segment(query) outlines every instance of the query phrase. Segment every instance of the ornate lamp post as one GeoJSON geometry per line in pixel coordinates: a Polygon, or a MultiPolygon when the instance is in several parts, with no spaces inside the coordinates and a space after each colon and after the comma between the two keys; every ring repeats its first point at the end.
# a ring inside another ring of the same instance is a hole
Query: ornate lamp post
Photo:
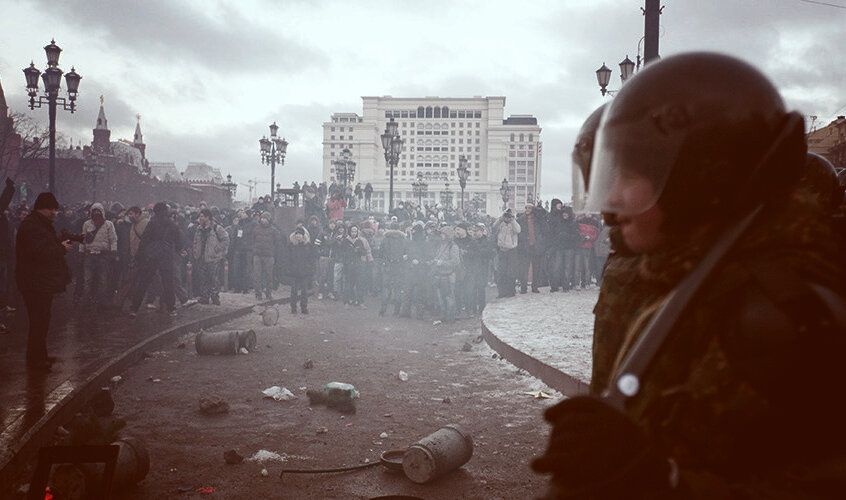
{"type": "Polygon", "coordinates": [[[236,193],[237,187],[237,183],[232,182],[232,177],[230,173],[226,177],[226,182],[222,183],[221,187],[226,190],[230,203],[234,197],[236,193]]]}
{"type": "Polygon", "coordinates": [[[68,73],[64,74],[67,87],[68,98],[58,97],[63,73],[58,66],[59,57],[62,50],[53,39],[50,44],[44,47],[49,65],[43,74],[34,66],[34,62],[27,68],[23,69],[26,81],[30,109],[40,108],[44,103],[48,103],[49,117],[49,170],[47,190],[56,193],[55,169],[56,113],[57,105],[61,104],[63,109],[73,113],[75,109],[75,102],[78,95],[78,89],[81,78],[74,68],[68,73]],[[44,95],[38,96],[38,81],[40,75],[45,85],[44,95]]]}
{"type": "Polygon", "coordinates": [[[354,182],[356,162],[351,160],[352,152],[346,148],[341,153],[339,159],[334,162],[336,173],[343,186],[345,193],[348,183],[354,182]]]}
{"type": "Polygon", "coordinates": [[[448,181],[445,185],[445,189],[441,193],[441,201],[447,210],[452,207],[451,206],[453,195],[452,191],[449,188],[449,184],[448,181]]]}
{"type": "MultiPolygon", "coordinates": [[[[604,97],[606,94],[611,95],[615,94],[619,90],[611,90],[607,89],[612,71],[604,63],[596,72],[597,79],[601,93],[604,97]]],[[[621,84],[624,84],[632,75],[634,73],[635,63],[627,57],[619,63],[620,70],[621,84]]]]}
{"type": "Polygon", "coordinates": [[[93,151],[85,155],[83,166],[83,172],[91,176],[92,178],[92,202],[96,202],[97,192],[97,186],[98,176],[105,172],[104,166],[100,164],[98,155],[93,151]]]}
{"type": "Polygon", "coordinates": [[[510,187],[507,179],[503,179],[500,189],[500,193],[502,198],[503,204],[503,211],[507,210],[508,206],[509,196],[509,191],[510,187]]]}
{"type": "Polygon", "coordinates": [[[386,163],[389,167],[389,196],[388,213],[392,212],[393,208],[393,189],[394,169],[397,164],[402,151],[404,142],[400,137],[397,129],[398,124],[392,117],[386,125],[385,133],[382,134],[381,137],[386,163]]]}
{"type": "Polygon", "coordinates": [[[275,122],[269,126],[271,135],[270,140],[264,135],[260,141],[262,163],[271,165],[271,180],[270,189],[271,199],[274,195],[275,177],[275,171],[276,163],[279,162],[281,168],[284,164],[288,142],[283,138],[277,137],[278,127],[275,122]]]}
{"type": "Polygon", "coordinates": [[[423,172],[418,172],[416,181],[411,183],[413,190],[414,195],[418,198],[418,207],[422,207],[422,195],[427,192],[428,184],[424,181],[424,177],[423,172]]]}
{"type": "Polygon", "coordinates": [[[469,174],[468,162],[467,158],[462,154],[459,159],[459,165],[457,169],[461,191],[461,200],[460,207],[463,217],[464,209],[464,192],[469,174]]]}

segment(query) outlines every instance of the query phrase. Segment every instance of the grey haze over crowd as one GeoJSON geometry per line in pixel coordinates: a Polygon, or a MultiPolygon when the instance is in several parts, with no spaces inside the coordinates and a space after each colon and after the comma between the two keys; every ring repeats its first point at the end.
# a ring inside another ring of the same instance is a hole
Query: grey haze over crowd
{"type": "MultiPolygon", "coordinates": [[[[83,77],[77,114],[59,112],[58,131],[76,142],[89,143],[102,93],[113,138],[132,138],[136,114],[140,114],[149,161],[173,161],[182,170],[188,161],[206,161],[242,182],[255,178],[265,182],[269,168],[260,164],[258,141],[273,120],[290,143],[286,163],[276,177],[284,184],[321,178],[322,124],[334,112],[361,112],[361,96],[424,97],[506,96],[506,114],[534,114],[543,128],[542,198],[570,199],[570,153],[574,136],[586,115],[608,98],[600,96],[594,72],[604,62],[614,70],[611,88],[619,88],[618,62],[628,55],[634,61],[643,32],[642,0],[441,1],[411,2],[318,0],[272,1],[67,0],[62,2],[2,0],[0,24],[0,77],[10,108],[46,122],[46,110],[28,111],[22,70],[32,59],[41,70],[47,64],[42,48],[53,36],[64,51],[59,65],[67,72],[73,65],[83,77]]],[[[846,110],[846,66],[839,55],[846,42],[846,0],[666,0],[661,20],[660,55],[696,50],[713,50],[735,55],[763,69],[776,83],[790,106],[824,125],[846,110]]]]}

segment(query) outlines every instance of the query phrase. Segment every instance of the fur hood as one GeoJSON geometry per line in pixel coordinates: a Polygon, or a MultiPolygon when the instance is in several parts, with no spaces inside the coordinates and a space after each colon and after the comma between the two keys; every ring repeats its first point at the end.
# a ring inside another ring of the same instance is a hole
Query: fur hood
{"type": "MultiPolygon", "coordinates": [[[[307,244],[311,242],[310,237],[309,231],[304,229],[304,236],[302,244],[307,244]]],[[[291,233],[290,233],[288,238],[290,243],[295,245],[297,244],[294,240],[294,236],[297,232],[295,231],[291,233]]]]}

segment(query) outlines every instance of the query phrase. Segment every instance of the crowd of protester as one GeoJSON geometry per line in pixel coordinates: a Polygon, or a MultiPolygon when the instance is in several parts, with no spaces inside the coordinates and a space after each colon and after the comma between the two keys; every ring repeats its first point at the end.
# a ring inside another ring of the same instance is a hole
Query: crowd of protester
{"type": "MultiPolygon", "coordinates": [[[[282,227],[272,214],[279,201],[263,196],[251,206],[237,209],[158,203],[154,205],[125,207],[120,202],[84,204],[60,208],[54,224],[57,231],[79,237],[66,257],[73,278],[68,288],[74,304],[79,311],[115,312],[126,310],[134,318],[142,307],[177,316],[177,309],[198,303],[220,305],[220,291],[255,295],[256,299],[272,299],[281,286],[291,286],[291,312],[308,313],[308,290],[319,300],[337,300],[347,307],[365,308],[365,296],[380,297],[380,316],[387,313],[436,321],[454,321],[457,315],[476,316],[485,308],[486,288],[495,284],[500,298],[548,287],[551,293],[599,284],[602,264],[608,252],[608,236],[597,216],[575,216],[571,208],[554,199],[551,204],[528,203],[516,218],[510,209],[496,219],[473,208],[463,212],[451,207],[400,202],[390,214],[367,213],[372,187],[328,185],[304,182],[293,186],[301,195],[305,216],[292,227],[282,227]]],[[[0,312],[10,309],[15,232],[29,212],[25,199],[7,209],[0,221],[0,277],[3,281],[0,312]]]]}

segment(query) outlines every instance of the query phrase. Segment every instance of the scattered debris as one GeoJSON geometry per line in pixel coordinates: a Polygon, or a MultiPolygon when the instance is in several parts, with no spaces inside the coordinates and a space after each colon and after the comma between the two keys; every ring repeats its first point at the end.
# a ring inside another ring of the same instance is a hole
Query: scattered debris
{"type": "Polygon", "coordinates": [[[477,344],[478,344],[484,341],[484,339],[483,335],[479,335],[472,341],[477,344]]]}
{"type": "Polygon", "coordinates": [[[398,379],[404,382],[408,381],[408,374],[404,371],[400,370],[398,373],[398,379]]]}
{"type": "Polygon", "coordinates": [[[212,487],[201,487],[196,490],[196,491],[201,494],[211,494],[215,492],[215,489],[212,487]]]}
{"type": "Polygon", "coordinates": [[[200,410],[203,414],[210,415],[228,413],[229,409],[228,403],[220,397],[216,395],[209,396],[205,396],[200,398],[199,402],[200,410]]]}
{"type": "Polygon", "coordinates": [[[461,350],[463,352],[469,352],[472,350],[472,346],[469,342],[465,342],[462,347],[461,350]]]}
{"type": "Polygon", "coordinates": [[[303,365],[303,367],[306,369],[311,369],[314,367],[314,363],[311,359],[307,359],[303,365]]]}
{"type": "Polygon", "coordinates": [[[408,353],[415,354],[419,354],[419,351],[415,350],[409,350],[408,353]]]}
{"type": "Polygon", "coordinates": [[[388,437],[388,434],[386,432],[382,432],[379,437],[383,439],[388,437]]]}
{"type": "Polygon", "coordinates": [[[178,488],[177,486],[177,491],[179,494],[186,493],[194,491],[194,487],[192,486],[179,486],[178,488]]]}
{"type": "Polygon", "coordinates": [[[445,404],[451,404],[451,399],[448,397],[446,397],[441,401],[445,404]]]}
{"type": "Polygon", "coordinates": [[[258,451],[251,457],[246,460],[252,462],[257,462],[262,463],[268,461],[274,461],[285,462],[287,459],[287,457],[275,452],[263,449],[258,451]]]}
{"type": "Polygon", "coordinates": [[[321,427],[317,429],[316,434],[323,434],[328,432],[328,428],[325,427],[321,427]]]}
{"type": "Polygon", "coordinates": [[[392,417],[394,415],[391,413],[387,413],[383,415],[383,417],[388,418],[392,417]]]}
{"type": "Polygon", "coordinates": [[[244,457],[239,454],[236,450],[232,449],[224,452],[224,459],[227,464],[238,464],[244,462],[244,457]]]}
{"type": "Polygon", "coordinates": [[[499,358],[499,355],[497,353],[493,353],[491,357],[495,360],[499,358]]]}
{"type": "Polygon", "coordinates": [[[154,383],[160,383],[161,381],[161,379],[157,378],[152,377],[154,376],[149,376],[147,380],[154,383]]]}
{"type": "Polygon", "coordinates": [[[249,354],[249,352],[246,347],[242,347],[239,349],[239,353],[242,354],[249,354]]]}
{"type": "Polygon", "coordinates": [[[296,397],[291,391],[286,388],[277,386],[273,386],[269,388],[262,391],[266,398],[271,398],[277,401],[286,401],[296,399],[296,397]]]}
{"type": "Polygon", "coordinates": [[[269,475],[268,469],[264,468],[261,471],[261,476],[266,477],[270,476],[269,475]]]}
{"type": "Polygon", "coordinates": [[[436,326],[442,324],[442,321],[440,320],[434,320],[432,324],[434,326],[436,326]]]}
{"type": "Polygon", "coordinates": [[[122,377],[118,375],[116,375],[110,379],[110,382],[115,385],[120,384],[118,383],[122,382],[122,377]]]}
{"type": "Polygon", "coordinates": [[[552,399],[552,396],[542,391],[527,391],[529,392],[524,392],[524,394],[532,396],[536,399],[552,399]]]}

